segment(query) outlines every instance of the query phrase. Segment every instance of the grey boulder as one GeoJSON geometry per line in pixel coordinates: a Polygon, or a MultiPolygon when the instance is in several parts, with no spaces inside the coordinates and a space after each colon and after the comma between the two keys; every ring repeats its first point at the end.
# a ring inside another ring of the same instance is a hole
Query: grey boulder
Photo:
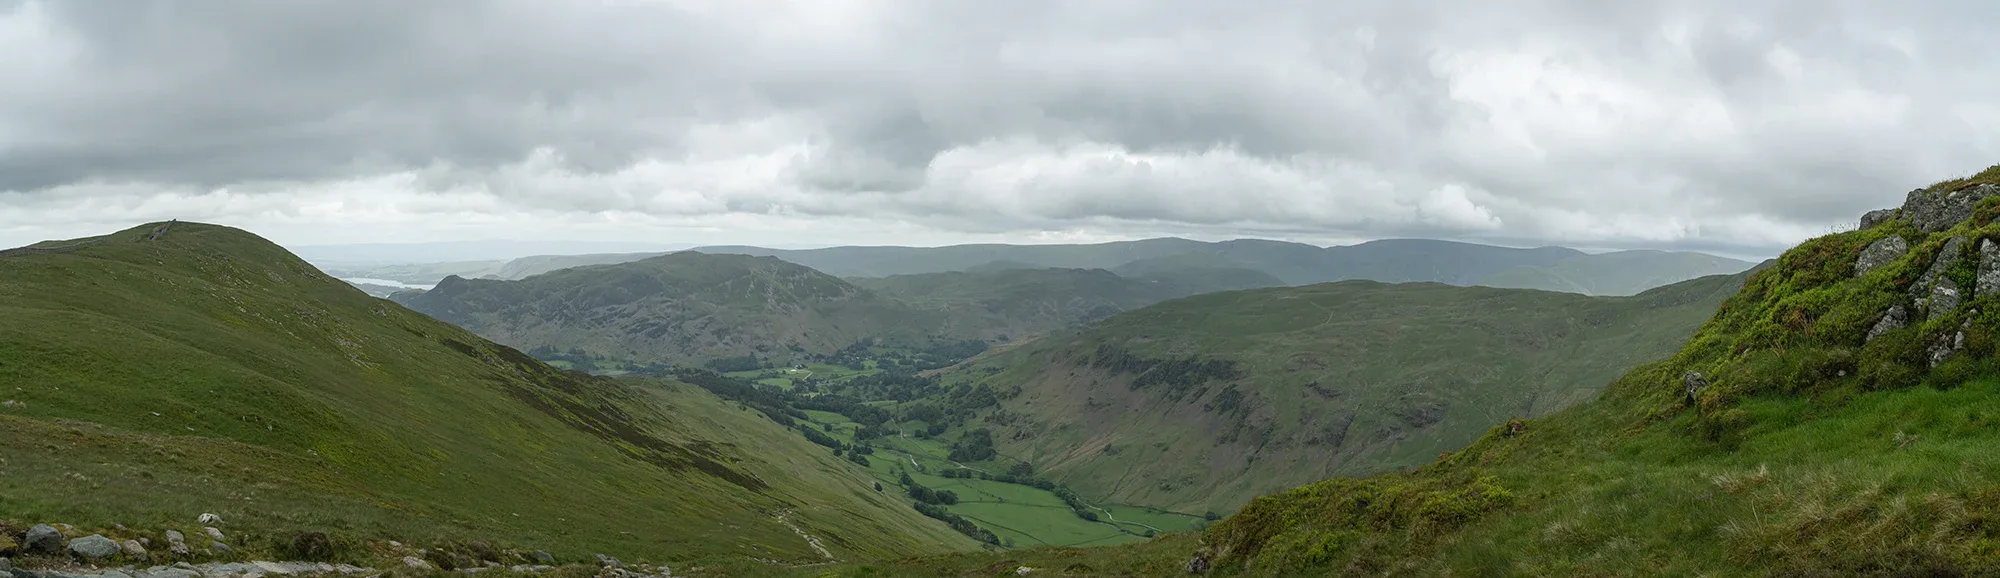
{"type": "Polygon", "coordinates": [[[53,527],[46,524],[40,524],[31,528],[26,534],[22,548],[24,552],[48,554],[56,554],[61,552],[64,543],[62,534],[53,527]]]}
{"type": "Polygon", "coordinates": [[[1887,333],[1906,327],[1908,322],[1908,312],[1902,305],[1894,305],[1885,312],[1881,318],[1870,330],[1866,335],[1865,342],[1870,342],[1887,333]]]}
{"type": "Polygon", "coordinates": [[[94,534],[70,542],[68,548],[71,553],[83,558],[93,560],[111,557],[121,552],[122,548],[118,543],[101,535],[94,534]]]}
{"type": "Polygon", "coordinates": [[[1855,267],[1855,275],[1860,276],[1893,262],[1905,255],[1909,249],[1909,244],[1905,239],[1899,236],[1891,236],[1876,241],[1863,250],[1857,259],[1855,267]]]}
{"type": "Polygon", "coordinates": [[[1982,184],[1954,191],[1929,191],[1922,189],[1910,191],[1901,212],[1920,230],[1926,232],[1935,232],[1948,229],[1970,218],[1974,208],[1980,201],[1993,196],[2000,196],[2000,185],[1982,184]]]}

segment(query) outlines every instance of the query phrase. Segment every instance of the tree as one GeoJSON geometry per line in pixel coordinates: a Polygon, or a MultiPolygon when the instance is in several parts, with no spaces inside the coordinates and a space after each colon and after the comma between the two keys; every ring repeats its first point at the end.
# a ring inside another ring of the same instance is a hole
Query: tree
{"type": "Polygon", "coordinates": [[[1026,462],[1020,462],[1011,466],[1008,473],[1017,478],[1025,479],[1033,476],[1034,470],[1033,466],[1026,462]]]}

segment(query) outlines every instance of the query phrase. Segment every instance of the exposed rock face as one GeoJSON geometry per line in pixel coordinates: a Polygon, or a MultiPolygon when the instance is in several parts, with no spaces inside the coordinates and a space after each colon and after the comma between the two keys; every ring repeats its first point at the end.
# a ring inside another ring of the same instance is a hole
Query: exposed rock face
{"type": "Polygon", "coordinates": [[[1991,239],[1983,239],[1979,245],[1979,263],[1974,292],[1975,296],[1993,295],[1996,291],[2000,291],[2000,244],[1991,239]]]}
{"type": "Polygon", "coordinates": [[[1908,323],[1908,311],[1901,305],[1895,305],[1888,309],[1877,323],[1867,333],[1865,342],[1871,342],[1882,335],[1906,327],[1908,323]]]}
{"type": "Polygon", "coordinates": [[[1869,229],[1879,225],[1896,217],[1898,212],[1896,209],[1879,209],[1865,214],[1860,218],[1858,230],[1864,230],[1869,229]]]}
{"type": "Polygon", "coordinates": [[[176,530],[166,530],[164,534],[169,544],[170,551],[176,555],[185,556],[190,554],[190,550],[185,542],[185,538],[183,534],[176,530]]]}
{"type": "Polygon", "coordinates": [[[1964,237],[1954,237],[1947,240],[1940,250],[1932,264],[1918,279],[1911,287],[1911,291],[1919,296],[1929,292],[1937,281],[1962,257],[1963,246],[1965,241],[1964,237]]]}
{"type": "Polygon", "coordinates": [[[1856,262],[1855,271],[1856,276],[1864,275],[1873,270],[1893,262],[1905,255],[1909,249],[1909,243],[1900,236],[1893,236],[1876,241],[1863,250],[1856,262]]]}
{"type": "Polygon", "coordinates": [[[1186,563],[1185,568],[1186,572],[1190,574],[1205,574],[1210,568],[1210,561],[1204,556],[1197,554],[1186,563]]]}
{"type": "Polygon", "coordinates": [[[1948,278],[1939,280],[1933,287],[1929,300],[1929,319],[1935,319],[1953,311],[1960,305],[1961,299],[1960,291],[1956,282],[1948,278]]]}
{"type": "Polygon", "coordinates": [[[1982,184],[1955,191],[1935,192],[1920,189],[1909,192],[1901,211],[1920,231],[1935,232],[1948,229],[1970,218],[1974,207],[1981,200],[2000,195],[2000,185],[1982,184]]]}

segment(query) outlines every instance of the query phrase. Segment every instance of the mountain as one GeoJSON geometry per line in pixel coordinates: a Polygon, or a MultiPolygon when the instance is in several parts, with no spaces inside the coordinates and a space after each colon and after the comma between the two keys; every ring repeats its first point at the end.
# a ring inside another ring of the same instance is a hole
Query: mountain
{"type": "Polygon", "coordinates": [[[921,308],[944,310],[980,318],[979,324],[1013,336],[1053,330],[1174,298],[1203,293],[1281,285],[1280,280],[1253,270],[1215,270],[1199,268],[1161,269],[1144,276],[1123,276],[1101,269],[1004,269],[987,272],[955,272],[848,279],[857,285],[921,308]]]}
{"type": "Polygon", "coordinates": [[[1584,253],[1564,248],[1518,249],[1435,240],[1393,239],[1329,248],[1290,242],[1246,239],[1212,243],[1173,238],[1080,245],[964,245],[930,248],[902,247],[838,247],[802,250],[778,250],[739,246],[699,248],[703,252],[772,256],[843,277],[876,277],[966,270],[995,261],[1043,267],[1113,269],[1133,262],[1189,254],[1211,255],[1240,267],[1259,270],[1293,286],[1358,278],[1388,282],[1431,281],[1465,285],[1488,274],[1513,265],[1545,265],[1584,253]]]}
{"type": "Polygon", "coordinates": [[[835,247],[815,249],[785,250],[743,246],[697,247],[697,251],[716,254],[738,254],[774,257],[841,277],[872,277],[962,271],[997,261],[1006,262],[1009,267],[1108,269],[1133,260],[1199,251],[1209,243],[1176,238],[1158,238],[1145,240],[1090,244],[1037,245],[974,244],[939,247],[835,247]]]}
{"type": "Polygon", "coordinates": [[[979,331],[954,325],[951,312],[916,308],[814,270],[773,258],[684,251],[625,263],[569,268],[514,281],[447,278],[430,291],[397,294],[398,301],[413,309],[520,349],[581,349],[592,354],[640,362],[682,362],[748,355],[770,356],[792,349],[826,354],[870,337],[917,342],[936,334],[979,331]]]}
{"type": "Polygon", "coordinates": [[[1901,208],[1869,212],[1856,230],[1809,239],[1751,277],[1672,357],[1628,371],[1596,400],[1544,417],[1511,421],[1420,468],[1392,474],[1328,480],[1261,497],[1198,535],[1121,548],[936,557],[842,568],[821,574],[888,576],[957,574],[991,566],[1082,567],[1106,575],[1156,575],[1201,570],[1218,575],[1831,576],[1981,576],[2000,566],[2000,487],[1990,473],[1999,468],[2000,359],[1995,356],[2000,304],[2000,165],[1981,173],[1910,192],[1901,208]]]}
{"type": "Polygon", "coordinates": [[[1523,288],[1609,296],[1633,295],[1651,288],[1701,276],[1734,274],[1750,268],[1752,263],[1699,253],[1656,251],[1621,251],[1608,253],[1576,256],[1541,266],[1515,266],[1484,276],[1473,284],[1503,288],[1523,288]]]}
{"type": "Polygon", "coordinates": [[[619,380],[559,371],[520,353],[349,287],[254,234],[185,221],[0,253],[0,449],[6,458],[0,487],[10,522],[64,522],[124,539],[152,536],[159,560],[174,561],[158,540],[166,528],[200,536],[196,513],[218,513],[241,556],[297,556],[295,531],[327,532],[316,555],[396,562],[420,547],[491,557],[496,548],[549,551],[565,562],[581,562],[595,553],[658,561],[824,562],[814,540],[842,560],[973,548],[973,542],[871,488],[871,480],[839,458],[758,413],[679,381],[619,380]]]}
{"type": "Polygon", "coordinates": [[[320,263],[324,271],[335,277],[388,280],[402,283],[423,285],[434,284],[445,277],[454,275],[473,278],[497,275],[507,265],[507,261],[465,261],[457,262],[401,264],[366,264],[320,263]]]}
{"type": "Polygon", "coordinates": [[[1192,512],[1233,509],[1254,496],[1330,476],[1370,474],[1415,465],[1473,440],[1493,425],[1515,417],[1540,416],[1589,399],[1626,369],[1670,355],[1742,280],[1740,276],[1712,276],[1668,286],[1633,297],[1596,297],[1539,291],[1362,281],[1208,294],[1169,301],[1110,317],[1088,328],[1050,337],[980,360],[953,375],[1002,393],[999,408],[981,417],[1002,455],[1029,462],[1089,498],[1192,512]]]}
{"type": "Polygon", "coordinates": [[[645,253],[624,253],[565,255],[546,255],[522,257],[508,261],[494,276],[498,278],[511,280],[521,279],[554,271],[582,266],[626,263],[667,254],[663,252],[647,252],[645,253]]]}

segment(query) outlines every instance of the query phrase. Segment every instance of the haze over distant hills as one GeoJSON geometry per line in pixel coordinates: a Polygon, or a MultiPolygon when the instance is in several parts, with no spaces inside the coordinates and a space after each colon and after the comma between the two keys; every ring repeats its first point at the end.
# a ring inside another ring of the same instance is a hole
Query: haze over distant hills
{"type": "MultiPolygon", "coordinates": [[[[741,246],[699,247],[699,252],[775,257],[838,277],[855,278],[1001,269],[1058,268],[1114,270],[1165,258],[1182,259],[1181,266],[1200,260],[1206,268],[1255,270],[1291,286],[1356,279],[1393,283],[1429,281],[1463,286],[1480,285],[1551,290],[1596,295],[1632,295],[1649,288],[1706,275],[1734,273],[1749,268],[1752,263],[1698,253],[1651,251],[1623,251],[1595,254],[1559,247],[1524,249],[1425,239],[1388,239],[1346,246],[1324,247],[1290,242],[1248,239],[1206,243],[1173,237],[1097,244],[1031,245],[984,244],[937,247],[840,247],[794,250],[741,246]]],[[[329,267],[329,271],[339,277],[384,279],[416,284],[432,284],[451,274],[467,278],[517,279],[570,267],[634,261],[663,254],[656,252],[532,256],[500,261],[329,267]]]]}

